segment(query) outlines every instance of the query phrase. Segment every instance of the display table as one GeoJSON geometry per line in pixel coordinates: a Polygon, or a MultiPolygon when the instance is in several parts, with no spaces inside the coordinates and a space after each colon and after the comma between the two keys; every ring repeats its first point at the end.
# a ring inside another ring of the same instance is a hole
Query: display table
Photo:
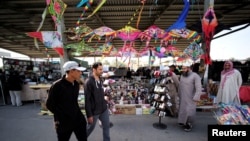
{"type": "Polygon", "coordinates": [[[247,85],[243,86],[245,85],[241,86],[239,91],[240,95],[240,100],[245,103],[246,103],[250,102],[250,86],[247,85]]]}
{"type": "Polygon", "coordinates": [[[44,89],[48,90],[51,86],[50,84],[40,84],[36,85],[30,85],[28,86],[32,89],[44,89]]]}
{"type": "Polygon", "coordinates": [[[40,84],[36,85],[29,85],[29,88],[33,90],[33,94],[34,98],[33,101],[34,99],[34,104],[36,103],[36,99],[37,100],[43,104],[46,100],[47,98],[47,90],[52,86],[49,84],[40,84]],[[38,100],[37,98],[38,96],[38,100]]]}
{"type": "Polygon", "coordinates": [[[47,95],[47,90],[48,86],[35,85],[25,84],[22,87],[21,96],[21,100],[24,101],[31,101],[40,99],[40,92],[41,94],[42,92],[43,96],[47,95]],[[42,90],[41,88],[42,86],[42,90]]]}
{"type": "Polygon", "coordinates": [[[213,105],[203,105],[201,106],[197,106],[196,108],[197,110],[201,110],[203,112],[208,112],[213,111],[217,109],[217,107],[213,105]]]}

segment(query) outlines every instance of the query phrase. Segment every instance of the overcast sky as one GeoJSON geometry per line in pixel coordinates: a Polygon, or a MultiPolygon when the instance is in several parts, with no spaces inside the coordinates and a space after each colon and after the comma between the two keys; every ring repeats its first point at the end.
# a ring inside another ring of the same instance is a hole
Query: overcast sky
{"type": "MultiPolygon", "coordinates": [[[[211,45],[211,50],[210,54],[212,59],[214,60],[221,59],[229,59],[233,58],[235,59],[242,60],[250,57],[250,26],[244,29],[222,37],[212,40],[211,45]]],[[[228,31],[222,31],[221,33],[213,37],[230,32],[228,31]]],[[[242,25],[231,29],[235,30],[246,25],[242,25]]]]}

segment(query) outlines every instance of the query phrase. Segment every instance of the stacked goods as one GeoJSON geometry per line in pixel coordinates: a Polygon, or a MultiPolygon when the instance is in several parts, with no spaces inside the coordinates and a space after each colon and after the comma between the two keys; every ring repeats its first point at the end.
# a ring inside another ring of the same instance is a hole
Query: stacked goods
{"type": "Polygon", "coordinates": [[[220,103],[218,109],[215,113],[215,117],[219,125],[249,125],[250,123],[250,110],[249,106],[245,105],[238,105],[228,104],[220,103]]]}
{"type": "Polygon", "coordinates": [[[218,91],[218,86],[220,86],[216,83],[209,83],[208,87],[208,91],[210,95],[216,96],[218,91]]]}

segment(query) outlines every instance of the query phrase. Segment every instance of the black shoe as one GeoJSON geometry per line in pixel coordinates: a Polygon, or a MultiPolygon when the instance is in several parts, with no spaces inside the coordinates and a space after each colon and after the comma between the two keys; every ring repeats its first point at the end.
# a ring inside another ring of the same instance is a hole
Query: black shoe
{"type": "Polygon", "coordinates": [[[184,131],[189,132],[192,130],[192,124],[191,123],[187,123],[184,128],[184,131]]]}
{"type": "Polygon", "coordinates": [[[178,123],[178,126],[181,127],[185,126],[186,125],[182,123],[178,123]]]}

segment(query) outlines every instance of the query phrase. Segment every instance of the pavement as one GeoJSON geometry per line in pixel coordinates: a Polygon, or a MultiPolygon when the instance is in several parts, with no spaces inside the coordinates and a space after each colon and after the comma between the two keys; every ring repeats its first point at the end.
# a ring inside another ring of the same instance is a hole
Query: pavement
{"type": "MultiPolygon", "coordinates": [[[[212,124],[216,124],[216,121],[214,117],[212,112],[197,112],[196,121],[191,132],[185,132],[182,128],[177,125],[177,118],[165,117],[161,119],[161,123],[167,125],[167,129],[157,129],[152,125],[159,122],[158,116],[154,115],[110,115],[110,119],[114,125],[110,130],[111,140],[114,141],[161,141],[165,140],[170,141],[207,141],[207,125],[212,124]]],[[[53,116],[45,115],[40,115],[40,107],[39,103],[24,103],[24,105],[20,107],[14,107],[10,105],[0,106],[0,141],[57,141],[56,133],[53,126],[53,116]]],[[[102,129],[97,125],[95,129],[89,137],[88,140],[91,141],[102,141],[102,129]]],[[[72,134],[70,141],[77,141],[74,134],[72,134]]]]}

